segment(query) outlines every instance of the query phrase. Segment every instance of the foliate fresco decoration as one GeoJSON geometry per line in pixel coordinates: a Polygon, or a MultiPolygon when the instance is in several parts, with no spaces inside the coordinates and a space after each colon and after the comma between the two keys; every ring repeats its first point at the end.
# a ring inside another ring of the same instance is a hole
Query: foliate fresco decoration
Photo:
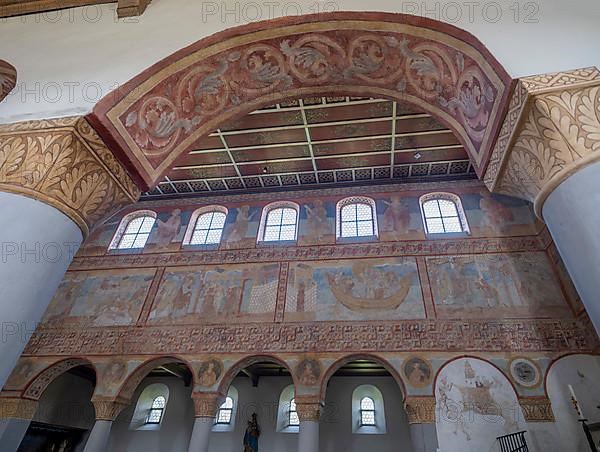
{"type": "Polygon", "coordinates": [[[556,318],[567,317],[572,315],[546,254],[542,253],[511,253],[507,254],[466,255],[458,256],[430,257],[426,258],[430,282],[437,315],[441,318],[528,318],[551,317],[556,318]]]}
{"type": "Polygon", "coordinates": [[[535,203],[536,212],[541,218],[541,207],[547,196],[573,169],[597,160],[600,147],[600,120],[597,113],[600,103],[600,71],[596,68],[586,68],[573,71],[529,77],[520,80],[511,101],[511,114],[507,115],[502,132],[492,156],[490,167],[485,176],[485,181],[490,190],[519,197],[535,203]]]}
{"type": "Polygon", "coordinates": [[[521,386],[528,388],[532,388],[538,386],[542,380],[542,373],[538,366],[532,361],[526,358],[517,357],[510,361],[509,366],[510,375],[515,382],[521,386]]]}
{"type": "Polygon", "coordinates": [[[138,318],[147,295],[155,273],[154,269],[139,269],[133,270],[121,269],[96,272],[92,274],[85,272],[68,272],[61,283],[42,321],[47,326],[110,326],[135,324],[138,318]]]}
{"type": "Polygon", "coordinates": [[[430,363],[424,358],[417,356],[412,356],[405,360],[402,367],[404,375],[408,384],[416,388],[422,388],[427,386],[432,382],[433,370],[430,363]]]}
{"type": "Polygon", "coordinates": [[[424,318],[425,314],[415,258],[393,258],[391,259],[365,259],[292,263],[289,271],[285,315],[285,321],[304,320],[361,320],[385,318],[389,319],[412,318],[424,318]]]}
{"type": "Polygon", "coordinates": [[[475,359],[463,358],[452,362],[444,367],[437,378],[436,389],[436,407],[438,415],[436,420],[439,442],[445,445],[447,452],[467,451],[471,452],[491,450],[497,436],[524,430],[524,421],[516,395],[508,380],[493,366],[483,361],[475,359]]]}
{"type": "Polygon", "coordinates": [[[91,228],[121,208],[136,201],[141,193],[120,164],[85,120],[81,118],[64,118],[55,120],[33,121],[0,126],[0,189],[21,194],[38,199],[57,208],[73,220],[81,228],[83,235],[87,236],[91,228]]]}
{"type": "Polygon", "coordinates": [[[203,267],[186,267],[166,270],[163,276],[148,320],[150,324],[226,322],[236,321],[274,321],[279,270],[279,263],[263,265],[231,265],[203,267]]]}
{"type": "Polygon", "coordinates": [[[4,60],[0,60],[0,102],[13,90],[16,85],[17,77],[17,72],[15,68],[10,64],[4,60]]]}
{"type": "Polygon", "coordinates": [[[200,386],[207,387],[211,387],[217,382],[221,375],[223,371],[223,364],[218,360],[214,359],[210,359],[201,363],[198,370],[198,379],[197,381],[200,386]]]}
{"type": "Polygon", "coordinates": [[[494,139],[499,114],[508,98],[509,76],[477,40],[466,32],[436,21],[402,15],[360,12],[290,17],[241,27],[206,38],[158,63],[101,101],[90,118],[109,137],[120,145],[126,160],[134,163],[145,188],[152,185],[177,157],[193,149],[194,142],[218,127],[221,122],[289,97],[300,97],[302,89],[331,94],[382,95],[417,105],[448,124],[468,151],[477,170],[481,173],[494,139]]]}

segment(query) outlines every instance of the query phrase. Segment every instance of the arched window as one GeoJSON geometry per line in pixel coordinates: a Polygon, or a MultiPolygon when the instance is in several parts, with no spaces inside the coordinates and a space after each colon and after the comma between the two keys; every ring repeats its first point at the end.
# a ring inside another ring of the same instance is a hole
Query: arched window
{"type": "Polygon", "coordinates": [[[156,220],[156,213],[152,211],[145,210],[133,212],[127,215],[123,218],[108,249],[118,249],[122,250],[129,249],[138,249],[144,247],[150,235],[152,229],[156,220]]]}
{"type": "Polygon", "coordinates": [[[372,398],[368,397],[363,397],[360,402],[360,414],[361,426],[376,426],[375,413],[375,404],[372,398]]]}
{"type": "Polygon", "coordinates": [[[165,397],[161,396],[157,396],[153,401],[147,417],[146,424],[160,424],[163,416],[164,410],[166,403],[165,397]]]}
{"type": "Polygon", "coordinates": [[[184,237],[183,245],[216,245],[220,243],[228,211],[225,207],[219,206],[207,206],[196,210],[191,216],[188,228],[184,237]]]}
{"type": "Polygon", "coordinates": [[[261,224],[259,230],[259,241],[267,242],[290,241],[295,241],[297,237],[298,217],[299,206],[291,202],[277,202],[269,205],[264,208],[261,220],[261,224]]]}
{"type": "Polygon", "coordinates": [[[231,423],[233,408],[233,399],[230,397],[226,397],[225,401],[220,407],[217,414],[216,419],[216,424],[229,424],[231,423]]]}
{"type": "Polygon", "coordinates": [[[291,399],[289,403],[288,414],[288,426],[299,426],[300,423],[296,407],[295,399],[291,399]]]}
{"type": "Polygon", "coordinates": [[[363,197],[349,197],[338,202],[336,210],[337,226],[337,238],[345,238],[374,237],[378,235],[375,202],[371,198],[363,197]]]}
{"type": "Polygon", "coordinates": [[[353,433],[362,434],[386,434],[386,424],[384,402],[381,391],[376,387],[372,385],[360,385],[352,392],[352,429],[353,433]]]}
{"type": "Polygon", "coordinates": [[[235,422],[238,403],[238,391],[233,385],[229,387],[227,395],[225,399],[219,408],[212,427],[212,432],[232,432],[235,428],[235,422]]]}
{"type": "Polygon", "coordinates": [[[159,430],[164,416],[169,397],[169,389],[165,384],[159,383],[154,383],[145,387],[143,391],[139,395],[134,412],[131,419],[129,428],[132,430],[159,430]]]}
{"type": "Polygon", "coordinates": [[[276,431],[284,433],[299,433],[299,424],[300,424],[295,401],[295,389],[293,384],[290,384],[282,390],[280,395],[277,416],[276,431]]]}
{"type": "Polygon", "coordinates": [[[427,234],[467,233],[469,232],[468,226],[462,205],[458,196],[448,193],[431,193],[421,197],[420,202],[424,225],[427,234]]]}

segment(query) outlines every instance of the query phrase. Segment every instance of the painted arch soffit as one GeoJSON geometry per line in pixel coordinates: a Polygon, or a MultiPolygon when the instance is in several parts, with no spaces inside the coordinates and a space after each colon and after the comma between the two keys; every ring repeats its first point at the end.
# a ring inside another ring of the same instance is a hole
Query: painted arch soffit
{"type": "Polygon", "coordinates": [[[346,12],[283,18],[241,26],[210,36],[165,58],[101,100],[89,116],[89,120],[130,170],[141,188],[145,190],[155,185],[180,157],[194,149],[196,143],[224,123],[262,107],[289,99],[312,95],[354,95],[386,98],[415,105],[437,118],[454,132],[469,154],[477,173],[483,174],[506,108],[512,81],[510,77],[497,61],[475,37],[455,27],[432,20],[399,14],[346,12]]]}
{"type": "Polygon", "coordinates": [[[4,60],[0,60],[0,102],[15,88],[17,80],[17,72],[15,68],[10,64],[4,60]]]}

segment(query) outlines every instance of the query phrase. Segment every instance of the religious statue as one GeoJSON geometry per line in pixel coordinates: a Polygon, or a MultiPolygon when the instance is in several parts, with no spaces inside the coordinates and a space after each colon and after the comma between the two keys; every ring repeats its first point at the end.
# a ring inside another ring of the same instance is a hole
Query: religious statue
{"type": "Polygon", "coordinates": [[[244,437],[244,447],[243,452],[258,452],[258,439],[260,435],[260,428],[257,421],[257,414],[253,413],[250,420],[248,421],[248,425],[244,437]]]}

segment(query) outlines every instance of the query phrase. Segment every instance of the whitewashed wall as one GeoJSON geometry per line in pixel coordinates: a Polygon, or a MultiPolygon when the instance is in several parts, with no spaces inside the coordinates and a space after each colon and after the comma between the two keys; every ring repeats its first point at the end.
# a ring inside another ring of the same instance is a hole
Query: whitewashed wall
{"type": "Polygon", "coordinates": [[[581,0],[566,2],[562,0],[457,2],[446,0],[406,1],[372,0],[367,4],[362,0],[305,0],[265,2],[249,0],[238,1],[154,0],[142,17],[119,21],[115,20],[114,4],[0,20],[1,57],[14,65],[18,69],[20,90],[0,104],[0,123],[86,113],[90,111],[99,98],[167,55],[215,32],[256,20],[331,10],[405,12],[449,22],[474,34],[484,43],[514,77],[536,74],[600,64],[600,52],[597,45],[600,35],[600,3],[596,0],[581,0]]]}
{"type": "Polygon", "coordinates": [[[560,433],[554,438],[556,448],[550,450],[577,452],[586,452],[590,450],[580,424],[577,420],[577,415],[571,403],[568,385],[572,385],[573,389],[580,404],[583,413],[590,423],[600,422],[600,372],[600,357],[585,355],[572,355],[561,359],[554,363],[550,369],[546,382],[548,395],[552,403],[556,421],[556,431],[560,433]]]}
{"type": "Polygon", "coordinates": [[[500,451],[496,437],[527,429],[514,389],[504,375],[489,363],[473,358],[462,358],[452,362],[442,369],[436,381],[436,389],[437,415],[436,420],[438,440],[441,452],[477,452],[500,451]]]}

